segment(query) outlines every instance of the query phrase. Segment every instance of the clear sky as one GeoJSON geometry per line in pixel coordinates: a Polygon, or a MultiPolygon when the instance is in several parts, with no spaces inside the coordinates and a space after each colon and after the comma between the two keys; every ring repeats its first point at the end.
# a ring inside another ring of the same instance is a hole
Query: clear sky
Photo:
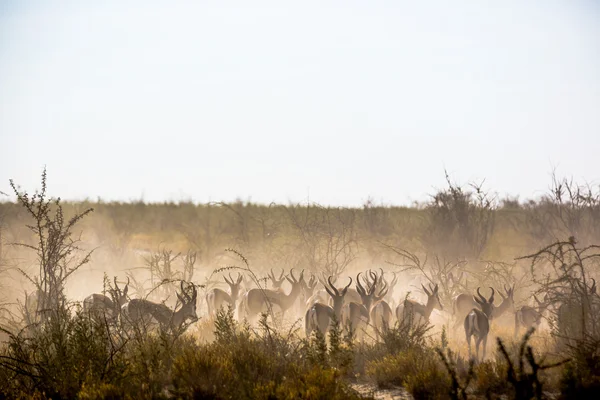
{"type": "Polygon", "coordinates": [[[404,204],[423,199],[443,184],[445,167],[457,182],[486,178],[487,186],[502,195],[537,196],[548,188],[550,170],[594,183],[600,183],[600,2],[588,0],[556,1],[305,1],[53,1],[1,0],[0,5],[0,191],[7,192],[10,177],[28,189],[37,188],[42,167],[48,166],[50,193],[71,199],[92,198],[156,201],[190,199],[197,201],[247,199],[258,202],[314,201],[335,205],[360,205],[368,196],[388,204],[404,204]]]}

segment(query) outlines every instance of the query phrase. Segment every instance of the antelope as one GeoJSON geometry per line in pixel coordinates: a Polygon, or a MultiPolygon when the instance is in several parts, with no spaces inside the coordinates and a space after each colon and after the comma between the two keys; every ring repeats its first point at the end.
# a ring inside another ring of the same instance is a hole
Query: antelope
{"type": "Polygon", "coordinates": [[[129,277],[127,278],[127,282],[122,291],[119,287],[115,276],[114,278],[114,289],[109,289],[110,297],[103,294],[95,293],[90,295],[83,300],[83,308],[85,312],[90,312],[108,314],[113,318],[116,318],[121,308],[128,300],[127,296],[129,288],[129,277]]]}
{"type": "Polygon", "coordinates": [[[381,280],[380,280],[387,289],[387,293],[381,301],[374,305],[370,313],[370,319],[378,332],[380,332],[389,327],[393,316],[393,312],[389,302],[393,300],[390,296],[393,288],[397,282],[397,277],[395,273],[393,273],[393,279],[390,284],[384,277],[383,269],[381,269],[381,280]]]}
{"type": "Polygon", "coordinates": [[[338,290],[331,282],[331,275],[327,281],[330,286],[325,286],[325,289],[333,301],[333,307],[318,302],[310,306],[306,312],[305,317],[305,329],[306,337],[309,337],[313,331],[318,331],[324,334],[329,330],[334,316],[339,322],[340,320],[341,310],[344,304],[344,298],[352,282],[352,278],[349,276],[350,283],[341,290],[338,290]]]}
{"type": "Polygon", "coordinates": [[[303,275],[304,271],[301,272],[299,279],[296,279],[292,269],[289,276],[284,276],[292,286],[290,293],[286,294],[278,290],[260,289],[256,288],[249,290],[243,297],[238,308],[238,316],[246,315],[249,320],[255,318],[259,313],[269,311],[269,303],[278,305],[281,310],[282,315],[292,306],[302,289],[303,275]]]}
{"type": "MultiPolygon", "coordinates": [[[[456,320],[454,328],[458,327],[466,315],[474,308],[480,308],[480,305],[474,299],[472,295],[463,293],[456,298],[453,304],[453,314],[456,320]]],[[[514,286],[507,288],[504,284],[504,288],[506,295],[499,291],[498,292],[503,299],[502,303],[494,309],[494,313],[490,319],[495,319],[499,317],[503,314],[510,308],[514,307],[514,286]]]]}
{"type": "MultiPolygon", "coordinates": [[[[332,305],[331,298],[328,293],[325,289],[320,289],[311,296],[306,302],[306,309],[310,308],[314,303],[320,302],[323,304],[327,304],[332,305]]],[[[346,291],[345,299],[345,303],[354,302],[361,304],[362,300],[356,289],[350,288],[346,291]]],[[[325,288],[328,284],[319,278],[318,281],[325,288]]],[[[332,279],[335,283],[336,278],[332,277],[332,279]]]]}
{"type": "Polygon", "coordinates": [[[285,280],[284,274],[285,270],[282,269],[281,275],[277,279],[271,267],[270,273],[267,274],[269,279],[271,280],[273,289],[276,290],[281,290],[282,285],[285,280]]]}
{"type": "Polygon", "coordinates": [[[429,291],[422,283],[421,286],[428,297],[427,302],[425,305],[413,300],[405,299],[403,303],[396,308],[396,315],[399,322],[404,322],[408,317],[408,322],[412,325],[416,323],[417,325],[428,322],[431,314],[434,308],[441,310],[443,310],[443,306],[440,301],[438,292],[439,288],[438,283],[433,287],[429,284],[429,291]]]}
{"type": "Polygon", "coordinates": [[[239,296],[242,279],[242,274],[238,272],[238,277],[235,281],[229,273],[229,280],[225,275],[223,278],[230,288],[230,293],[218,288],[213,289],[206,295],[206,299],[209,315],[213,315],[222,307],[224,303],[228,303],[235,310],[237,301],[239,296]]]}
{"type": "Polygon", "coordinates": [[[136,324],[140,322],[150,322],[154,320],[159,323],[161,328],[165,328],[178,329],[188,318],[195,322],[198,318],[196,312],[196,308],[197,292],[196,288],[192,283],[192,293],[191,297],[184,289],[184,282],[182,281],[180,286],[182,294],[176,293],[178,299],[181,304],[181,308],[175,311],[161,303],[155,303],[145,299],[133,299],[123,305],[121,309],[121,317],[129,324],[136,324]]]}
{"type": "Polygon", "coordinates": [[[481,309],[477,308],[473,308],[467,315],[464,320],[464,326],[469,352],[469,358],[472,358],[471,345],[471,337],[475,335],[476,341],[476,360],[479,360],[479,346],[483,341],[483,351],[482,360],[485,359],[486,352],[487,338],[490,328],[490,320],[494,310],[494,305],[493,303],[495,290],[490,287],[492,291],[490,298],[486,300],[480,293],[480,288],[477,289],[478,298],[473,296],[474,301],[480,305],[481,309]]]}
{"type": "Polygon", "coordinates": [[[352,302],[346,303],[342,309],[341,318],[344,325],[356,331],[364,325],[368,324],[370,320],[370,315],[372,307],[382,300],[387,293],[387,289],[384,285],[376,295],[376,291],[378,284],[378,278],[376,274],[370,271],[370,274],[373,279],[373,283],[366,290],[360,282],[360,272],[357,276],[356,285],[357,291],[361,298],[362,303],[352,302]]]}
{"type": "Polygon", "coordinates": [[[517,337],[520,327],[522,326],[526,328],[536,327],[536,328],[540,325],[543,314],[546,309],[549,305],[549,298],[547,293],[545,296],[543,302],[539,301],[535,294],[532,296],[537,304],[537,307],[523,306],[515,312],[515,324],[514,337],[517,337]]]}

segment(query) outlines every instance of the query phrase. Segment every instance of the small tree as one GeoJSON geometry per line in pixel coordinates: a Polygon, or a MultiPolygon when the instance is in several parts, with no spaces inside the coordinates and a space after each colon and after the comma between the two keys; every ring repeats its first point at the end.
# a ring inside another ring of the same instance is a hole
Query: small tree
{"type": "Polygon", "coordinates": [[[479,258],[484,251],[495,227],[495,220],[496,198],[482,188],[483,183],[470,183],[471,191],[467,191],[457,184],[452,183],[446,171],[447,189],[441,190],[436,193],[427,207],[428,217],[428,227],[422,237],[422,242],[428,253],[441,255],[447,259],[458,259],[465,258],[475,260],[479,258]]]}
{"type": "Polygon", "coordinates": [[[82,257],[78,257],[78,253],[82,250],[79,246],[80,238],[73,238],[73,230],[78,222],[94,210],[90,208],[65,220],[60,198],[55,199],[47,197],[47,173],[44,167],[41,180],[42,190],[30,196],[26,191],[22,191],[11,179],[10,184],[17,197],[18,203],[22,205],[33,219],[33,223],[27,226],[35,235],[37,243],[33,244],[17,243],[16,245],[33,250],[36,254],[39,267],[38,273],[33,276],[22,269],[18,269],[36,288],[37,304],[36,308],[37,316],[46,321],[51,315],[53,311],[64,310],[66,302],[64,291],[66,280],[82,266],[89,262],[92,251],[86,251],[82,257]]]}

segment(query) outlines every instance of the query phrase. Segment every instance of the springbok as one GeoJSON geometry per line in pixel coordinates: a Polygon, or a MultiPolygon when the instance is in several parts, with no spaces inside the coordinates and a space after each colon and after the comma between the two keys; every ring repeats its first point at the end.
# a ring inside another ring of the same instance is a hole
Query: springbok
{"type": "MultiPolygon", "coordinates": [[[[370,320],[378,333],[386,329],[390,327],[393,316],[393,312],[390,303],[394,299],[390,296],[393,289],[396,284],[398,279],[396,273],[393,273],[393,280],[389,283],[385,278],[383,269],[380,268],[381,274],[379,283],[381,287],[387,287],[387,292],[383,299],[374,305],[370,313],[370,320]]],[[[373,284],[370,281],[369,284],[373,284]]]]}
{"type": "MultiPolygon", "coordinates": [[[[360,281],[360,275],[363,273],[358,273],[356,280],[356,285],[357,291],[361,298],[361,303],[353,302],[347,302],[343,307],[341,313],[341,319],[344,327],[350,328],[355,332],[363,331],[360,329],[367,326],[370,320],[370,315],[372,307],[382,300],[387,293],[387,287],[384,286],[380,289],[378,294],[376,294],[379,279],[376,274],[370,271],[370,274],[373,279],[373,283],[369,285],[367,290],[364,288],[360,281]]],[[[361,332],[361,338],[364,336],[361,332]]]]}
{"type": "Polygon", "coordinates": [[[92,312],[98,315],[107,315],[113,318],[117,317],[123,305],[128,302],[129,278],[127,278],[127,282],[122,291],[119,287],[115,276],[114,278],[114,289],[109,289],[110,297],[103,294],[97,293],[92,294],[86,297],[83,302],[83,310],[88,313],[92,312]]]}
{"type": "Polygon", "coordinates": [[[490,328],[490,320],[494,310],[494,305],[493,303],[495,290],[490,287],[492,291],[490,298],[486,300],[480,293],[480,288],[477,288],[477,293],[480,297],[473,296],[474,300],[480,305],[481,309],[477,308],[473,308],[466,316],[464,322],[464,326],[466,338],[468,344],[469,358],[472,358],[471,343],[471,337],[475,335],[476,341],[476,360],[479,360],[479,349],[480,343],[483,343],[483,351],[482,360],[485,359],[487,343],[487,338],[490,328]]]}
{"type": "Polygon", "coordinates": [[[305,329],[306,337],[309,337],[313,331],[318,331],[324,334],[326,334],[330,327],[334,316],[339,321],[341,321],[341,310],[344,304],[344,298],[352,282],[352,278],[349,276],[350,283],[341,290],[338,290],[331,282],[331,275],[327,280],[329,287],[325,285],[325,289],[333,301],[333,307],[322,303],[316,303],[307,309],[305,316],[305,329]]]}
{"type": "Polygon", "coordinates": [[[434,308],[441,310],[443,310],[443,306],[440,301],[438,292],[439,288],[437,283],[433,288],[430,282],[429,287],[429,291],[422,283],[421,285],[425,293],[428,297],[426,304],[422,304],[416,301],[407,299],[396,308],[396,315],[399,322],[403,323],[408,319],[408,323],[414,326],[420,325],[429,321],[429,318],[434,308]]]}
{"type": "Polygon", "coordinates": [[[548,294],[545,295],[543,302],[538,300],[534,293],[533,297],[537,305],[536,307],[524,306],[517,310],[515,314],[515,324],[514,337],[517,337],[519,330],[521,326],[527,328],[535,327],[536,328],[540,325],[543,315],[545,311],[550,304],[548,294]]]}
{"type": "Polygon", "coordinates": [[[229,279],[225,276],[222,277],[228,285],[230,289],[229,293],[221,289],[217,288],[212,289],[206,296],[206,299],[209,315],[212,316],[226,303],[230,305],[235,310],[237,301],[239,296],[242,279],[242,274],[238,272],[238,277],[235,281],[229,273],[229,279]]]}
{"type": "Polygon", "coordinates": [[[246,316],[248,320],[252,320],[260,313],[270,311],[269,305],[277,305],[281,310],[282,317],[289,308],[292,307],[295,301],[302,289],[303,275],[304,271],[301,272],[299,279],[296,279],[292,269],[289,276],[284,276],[292,286],[290,293],[286,295],[283,291],[256,288],[249,290],[243,297],[238,307],[238,317],[246,316]]]}
{"type": "Polygon", "coordinates": [[[176,293],[178,299],[181,304],[181,308],[175,311],[161,303],[155,303],[145,299],[133,299],[123,305],[121,309],[121,316],[127,324],[136,325],[140,323],[148,323],[154,320],[159,323],[161,329],[169,328],[172,329],[179,329],[188,318],[195,322],[198,318],[196,312],[197,291],[195,286],[191,283],[192,291],[191,297],[184,288],[184,282],[182,281],[180,286],[182,294],[176,293]]]}
{"type": "MultiPolygon", "coordinates": [[[[457,328],[461,323],[469,312],[474,308],[480,308],[480,306],[474,299],[473,295],[463,293],[456,298],[453,304],[453,313],[455,320],[454,328],[457,328]]],[[[492,320],[498,318],[508,310],[514,306],[514,286],[508,288],[504,285],[506,295],[499,291],[498,292],[503,299],[502,303],[494,309],[494,313],[491,317],[492,320]]]]}

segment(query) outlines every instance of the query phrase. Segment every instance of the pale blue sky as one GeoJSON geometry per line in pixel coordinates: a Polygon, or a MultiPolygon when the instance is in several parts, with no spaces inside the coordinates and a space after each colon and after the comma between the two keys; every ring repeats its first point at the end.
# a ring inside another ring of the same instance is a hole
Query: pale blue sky
{"type": "Polygon", "coordinates": [[[500,2],[452,1],[286,1],[98,1],[44,2],[0,1],[0,191],[7,191],[10,177],[29,189],[37,187],[42,166],[47,164],[51,193],[69,199],[93,198],[158,201],[191,198],[197,201],[247,199],[259,202],[313,200],[326,204],[359,205],[369,196],[389,204],[404,204],[421,199],[442,185],[445,167],[458,182],[486,178],[487,186],[500,193],[536,196],[547,188],[552,167],[579,180],[600,183],[600,5],[593,1],[504,1],[500,2]]]}

